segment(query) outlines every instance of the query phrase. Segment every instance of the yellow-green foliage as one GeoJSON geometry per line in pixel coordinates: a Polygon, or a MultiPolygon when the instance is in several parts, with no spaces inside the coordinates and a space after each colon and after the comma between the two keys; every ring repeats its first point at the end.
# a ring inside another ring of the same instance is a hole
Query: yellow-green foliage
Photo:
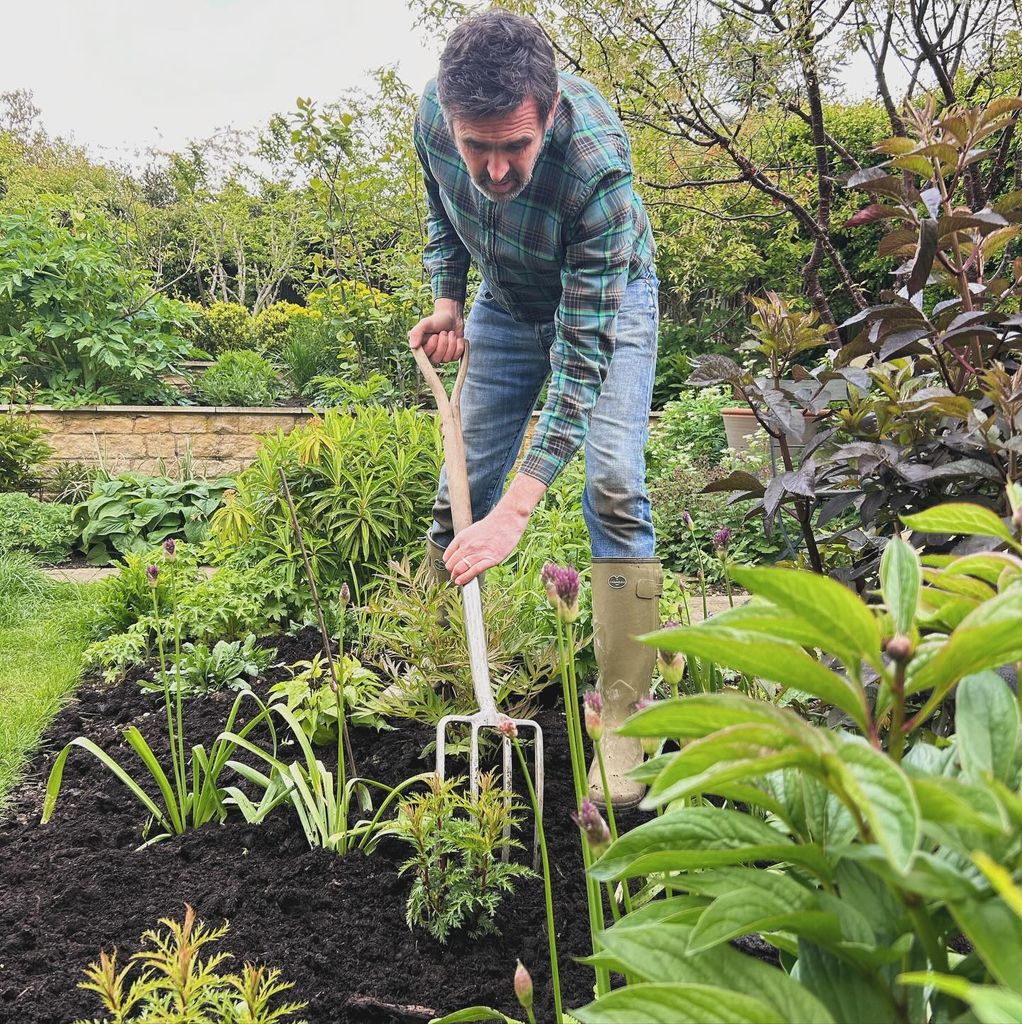
{"type": "Polygon", "coordinates": [[[214,356],[229,351],[255,348],[255,340],[252,319],[247,309],[238,303],[216,303],[201,310],[201,347],[214,356]]]}
{"type": "Polygon", "coordinates": [[[252,324],[256,347],[259,352],[278,351],[286,340],[289,333],[296,322],[307,321],[322,321],[322,315],[320,311],[285,301],[270,304],[253,318],[252,324]]]}

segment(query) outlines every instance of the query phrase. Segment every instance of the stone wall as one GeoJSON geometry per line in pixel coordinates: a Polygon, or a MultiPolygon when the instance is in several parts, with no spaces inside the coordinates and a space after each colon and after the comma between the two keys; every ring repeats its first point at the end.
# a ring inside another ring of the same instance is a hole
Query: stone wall
{"type": "MultiPolygon", "coordinates": [[[[262,435],[274,433],[279,429],[289,432],[296,426],[309,421],[316,414],[312,408],[280,408],[112,406],[93,406],[62,410],[47,406],[34,406],[26,414],[49,432],[46,440],[55,449],[51,462],[78,462],[91,467],[102,465],[110,472],[136,471],[151,474],[166,472],[176,476],[179,461],[190,457],[193,474],[210,477],[234,475],[254,460],[262,435]]],[[[533,413],[523,444],[523,453],[528,446],[540,414],[533,413]]],[[[12,407],[0,405],[0,417],[12,407]]],[[[651,422],[660,414],[652,412],[651,422]]]]}
{"type": "MultiPolygon", "coordinates": [[[[55,449],[52,462],[77,462],[96,467],[102,462],[109,472],[138,471],[146,473],[170,472],[174,476],[180,459],[191,457],[194,474],[211,477],[235,474],[253,461],[261,436],[282,429],[287,432],[315,415],[309,408],[254,408],[111,406],[66,409],[38,406],[31,409],[28,416],[48,431],[47,442],[55,449]]],[[[0,406],[0,416],[9,408],[0,406]]]]}

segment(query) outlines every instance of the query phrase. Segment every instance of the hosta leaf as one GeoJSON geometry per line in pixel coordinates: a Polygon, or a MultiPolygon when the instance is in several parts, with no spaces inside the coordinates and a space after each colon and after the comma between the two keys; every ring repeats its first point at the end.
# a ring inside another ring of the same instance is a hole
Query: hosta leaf
{"type": "Polygon", "coordinates": [[[759,999],[717,986],[680,983],[641,983],[613,991],[574,1013],[583,1024],[705,1024],[785,1024],[785,1018],[759,999]]]}
{"type": "Polygon", "coordinates": [[[921,574],[919,559],[915,551],[899,537],[895,537],[885,547],[881,561],[881,587],[885,603],[899,633],[908,634],[914,623],[918,602],[921,574]]]}
{"type": "Polygon", "coordinates": [[[629,914],[618,924],[601,934],[600,943],[633,975],[645,981],[664,983],[688,983],[711,985],[726,977],[729,989],[760,999],[788,1021],[830,1024],[832,1019],[823,1006],[802,987],[793,981],[781,970],[741,953],[729,946],[718,947],[709,953],[692,955],[685,952],[692,927],[682,924],[652,924],[634,928],[629,925],[629,914]]]}
{"type": "Polygon", "coordinates": [[[848,736],[839,743],[840,781],[848,797],[869,826],[873,838],[884,851],[895,870],[901,873],[907,871],[920,840],[921,822],[919,807],[907,776],[890,758],[858,738],[848,736]]]}
{"type": "Polygon", "coordinates": [[[798,862],[825,876],[829,873],[830,867],[815,845],[793,843],[787,835],[748,815],[736,811],[711,807],[686,807],[665,814],[643,824],[619,837],[591,868],[589,873],[603,882],[655,872],[701,868],[766,860],[798,862]]]}
{"type": "Polygon", "coordinates": [[[959,684],[956,699],[956,726],[958,751],[964,773],[976,782],[990,775],[1006,783],[1012,783],[1021,727],[1018,701],[1003,679],[995,672],[986,671],[965,676],[959,684]]]}

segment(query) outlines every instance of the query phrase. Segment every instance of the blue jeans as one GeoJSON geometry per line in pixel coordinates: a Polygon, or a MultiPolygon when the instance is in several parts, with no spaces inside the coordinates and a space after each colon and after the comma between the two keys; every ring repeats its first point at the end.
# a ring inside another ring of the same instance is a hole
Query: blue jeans
{"type": "MultiPolygon", "coordinates": [[[[593,411],[584,451],[586,478],[582,507],[594,558],[653,559],[655,542],[645,479],[644,453],[655,370],[658,327],[658,283],[653,274],[634,280],[627,287],[617,319],[616,342],[607,377],[593,411]]],[[[516,322],[492,297],[484,282],[467,318],[465,333],[471,344],[469,367],[461,398],[462,421],[474,522],[488,514],[499,500],[522,443],[532,410],[550,373],[550,353],[555,331],[553,322],[516,322]]],[[[443,549],[454,539],[444,470],[440,478],[430,539],[443,549]]]]}

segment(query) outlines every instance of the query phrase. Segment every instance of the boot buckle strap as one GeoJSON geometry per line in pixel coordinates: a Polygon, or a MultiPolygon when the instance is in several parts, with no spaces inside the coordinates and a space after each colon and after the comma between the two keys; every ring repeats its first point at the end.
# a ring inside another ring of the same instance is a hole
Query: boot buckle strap
{"type": "Polygon", "coordinates": [[[662,583],[655,579],[645,578],[638,581],[636,585],[636,593],[637,597],[647,599],[658,598],[662,593],[662,583]]]}

